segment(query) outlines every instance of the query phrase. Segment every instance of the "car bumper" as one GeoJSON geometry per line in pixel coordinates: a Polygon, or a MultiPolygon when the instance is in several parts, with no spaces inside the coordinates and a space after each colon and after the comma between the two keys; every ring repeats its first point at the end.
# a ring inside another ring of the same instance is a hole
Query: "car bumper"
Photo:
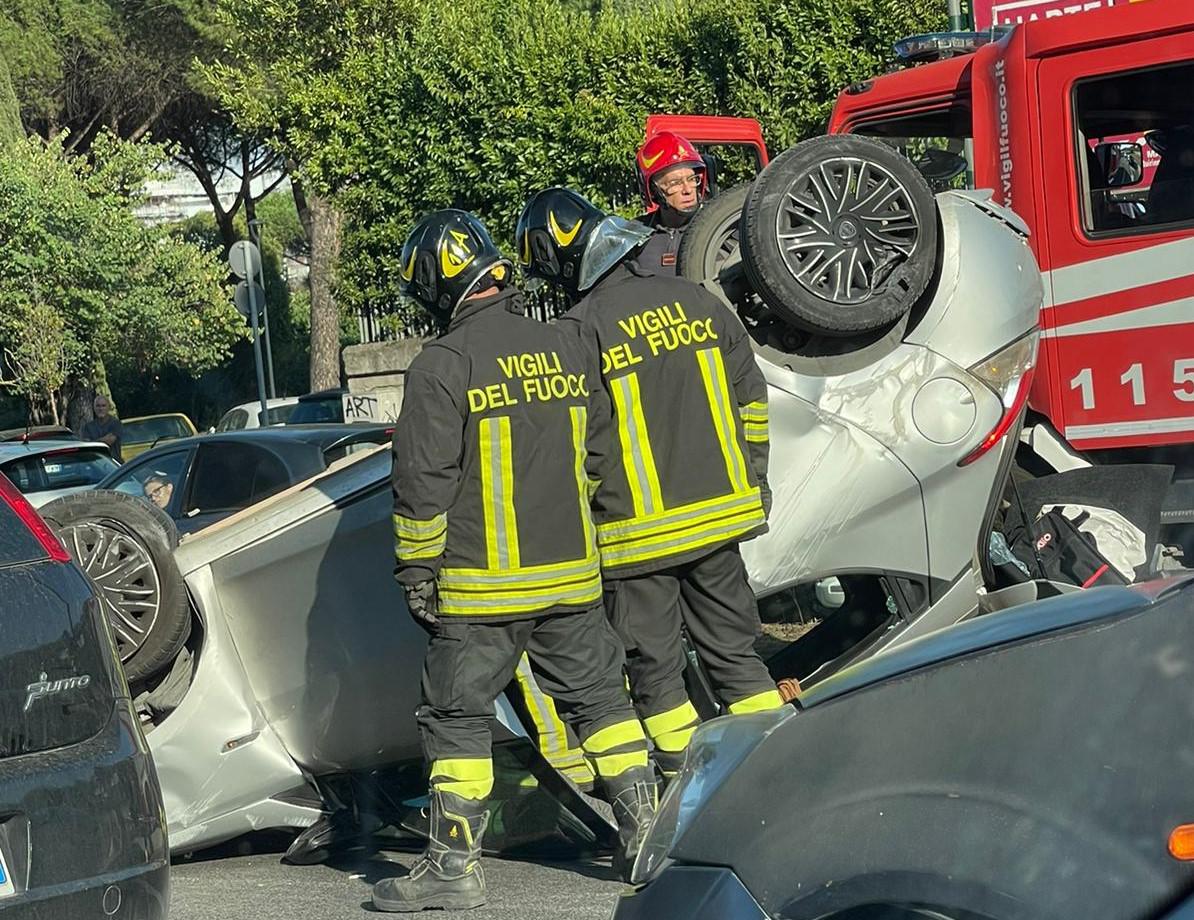
{"type": "Polygon", "coordinates": [[[92,738],[75,745],[0,761],[0,843],[13,893],[0,899],[0,915],[39,920],[112,917],[159,920],[169,914],[169,857],[160,792],[149,753],[128,701],[119,699],[105,728],[92,738]]]}
{"type": "Polygon", "coordinates": [[[612,920],[737,920],[767,920],[767,916],[731,869],[716,867],[689,866],[672,866],[663,871],[655,880],[643,887],[620,897],[613,911],[612,920]]]}

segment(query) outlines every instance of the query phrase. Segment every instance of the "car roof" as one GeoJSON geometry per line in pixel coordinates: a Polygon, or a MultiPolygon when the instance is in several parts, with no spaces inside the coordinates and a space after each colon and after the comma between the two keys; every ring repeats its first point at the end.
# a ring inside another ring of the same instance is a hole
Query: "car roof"
{"type": "MultiPolygon", "coordinates": [[[[266,401],[267,409],[283,406],[295,404],[299,401],[299,397],[290,396],[292,397],[277,397],[271,398],[266,401]]],[[[260,402],[256,400],[235,405],[229,408],[224,414],[239,409],[249,411],[260,410],[260,402]]]]}
{"type": "Polygon", "coordinates": [[[348,392],[346,388],[330,388],[305,394],[297,398],[299,402],[311,401],[342,396],[348,392]]]}
{"type": "Polygon", "coordinates": [[[86,449],[94,449],[110,455],[110,449],[106,443],[63,439],[61,440],[38,439],[27,442],[16,441],[10,442],[0,442],[0,463],[5,463],[20,458],[62,452],[68,452],[86,449]]]}
{"type": "Polygon", "coordinates": [[[140,416],[121,419],[122,424],[127,424],[137,422],[163,418],[189,418],[183,413],[160,413],[150,415],[140,416]]]}
{"type": "Polygon", "coordinates": [[[163,443],[142,455],[144,457],[197,444],[245,441],[275,447],[304,443],[325,449],[353,436],[389,432],[392,427],[361,423],[329,423],[321,424],[275,426],[260,428],[240,429],[175,439],[163,443]]]}

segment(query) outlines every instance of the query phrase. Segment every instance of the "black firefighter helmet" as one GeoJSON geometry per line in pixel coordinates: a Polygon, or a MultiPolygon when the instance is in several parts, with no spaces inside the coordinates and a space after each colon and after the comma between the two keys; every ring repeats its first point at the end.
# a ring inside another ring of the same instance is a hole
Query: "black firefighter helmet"
{"type": "Polygon", "coordinates": [[[602,211],[577,192],[561,187],[552,187],[535,194],[526,204],[517,222],[515,240],[519,259],[527,274],[559,285],[575,300],[619,262],[648,239],[652,232],[651,228],[602,211]]]}
{"type": "Polygon", "coordinates": [[[465,297],[493,284],[500,286],[507,282],[512,264],[500,251],[479,219],[468,212],[456,209],[444,209],[425,216],[412,229],[401,251],[400,292],[420,303],[442,325],[446,325],[465,297]]]}

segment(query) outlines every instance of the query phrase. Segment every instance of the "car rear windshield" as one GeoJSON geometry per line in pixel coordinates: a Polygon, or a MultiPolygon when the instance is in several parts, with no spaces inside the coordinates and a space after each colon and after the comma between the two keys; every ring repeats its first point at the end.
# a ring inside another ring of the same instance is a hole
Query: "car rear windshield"
{"type": "Polygon", "coordinates": [[[340,397],[335,397],[307,400],[298,403],[287,421],[288,424],[301,424],[339,422],[343,422],[343,409],[340,397]]]}
{"type": "Polygon", "coordinates": [[[123,439],[125,443],[137,443],[152,442],[157,440],[187,437],[190,433],[180,418],[163,417],[140,420],[125,423],[123,427],[123,439]]]}
{"type": "Polygon", "coordinates": [[[259,422],[265,426],[280,425],[289,422],[296,409],[296,404],[293,403],[285,405],[272,407],[268,408],[265,420],[262,422],[260,409],[258,413],[259,422]]]}

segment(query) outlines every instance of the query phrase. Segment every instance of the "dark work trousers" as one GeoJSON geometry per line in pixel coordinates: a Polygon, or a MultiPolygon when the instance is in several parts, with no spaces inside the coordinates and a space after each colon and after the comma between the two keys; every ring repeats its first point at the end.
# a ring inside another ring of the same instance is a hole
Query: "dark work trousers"
{"type": "Polygon", "coordinates": [[[642,576],[607,581],[605,591],[606,612],[626,648],[627,673],[638,712],[645,721],[682,705],[688,700],[683,674],[686,664],[681,638],[681,625],[685,628],[716,695],[726,708],[768,693],[766,708],[780,703],[774,681],[753,646],[761,627],[758,609],[737,544],[729,544],[696,561],[642,576]]]}
{"type": "Polygon", "coordinates": [[[498,623],[478,623],[441,615],[439,630],[430,639],[425,661],[422,686],[423,702],[416,714],[427,761],[490,757],[494,700],[513,679],[525,651],[538,684],[554,701],[560,717],[573,728],[582,744],[603,729],[631,721],[639,741],[616,750],[647,749],[624,684],[622,648],[600,604],[585,611],[498,623]]]}

